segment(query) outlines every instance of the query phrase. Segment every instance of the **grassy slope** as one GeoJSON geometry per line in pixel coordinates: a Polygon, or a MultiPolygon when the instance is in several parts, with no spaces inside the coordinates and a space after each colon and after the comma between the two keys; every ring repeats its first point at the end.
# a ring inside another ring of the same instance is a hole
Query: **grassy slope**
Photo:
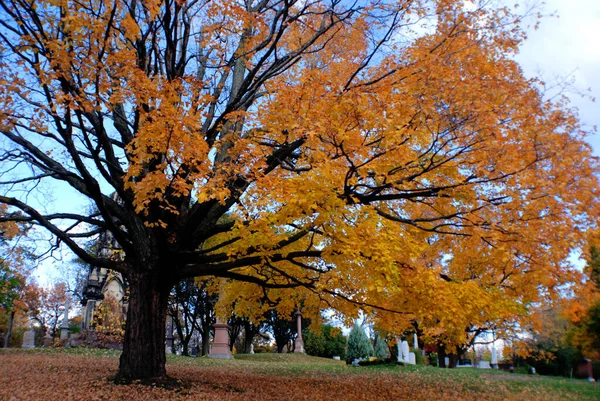
{"type": "Polygon", "coordinates": [[[141,385],[117,386],[107,381],[107,377],[116,372],[119,352],[81,349],[65,350],[0,350],[0,399],[31,399],[54,398],[58,395],[67,395],[70,400],[87,399],[216,399],[249,400],[324,399],[381,400],[385,399],[404,400],[584,400],[600,400],[600,388],[585,381],[511,374],[495,371],[466,368],[456,369],[441,369],[425,366],[385,366],[354,368],[346,366],[344,362],[292,354],[270,354],[238,355],[235,360],[216,360],[205,358],[168,357],[168,374],[184,381],[189,386],[180,393],[141,385]]]}

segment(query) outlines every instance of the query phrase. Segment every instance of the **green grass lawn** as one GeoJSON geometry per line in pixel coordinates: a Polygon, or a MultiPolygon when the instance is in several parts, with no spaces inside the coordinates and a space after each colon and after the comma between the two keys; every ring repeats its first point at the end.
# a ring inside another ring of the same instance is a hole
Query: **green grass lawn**
{"type": "Polygon", "coordinates": [[[117,370],[119,351],[74,348],[70,349],[0,350],[0,399],[32,385],[28,393],[28,400],[44,398],[48,394],[59,394],[67,388],[87,389],[83,393],[68,391],[70,399],[129,399],[131,392],[145,395],[139,399],[247,399],[298,399],[300,394],[307,399],[354,399],[433,400],[600,400],[600,388],[587,381],[545,376],[512,374],[494,370],[482,370],[473,368],[443,369],[427,366],[410,366],[384,365],[364,367],[347,366],[344,362],[295,354],[268,354],[238,355],[232,360],[187,357],[168,355],[167,370],[169,375],[191,384],[183,393],[171,394],[167,390],[138,386],[117,386],[108,383],[107,378],[117,370]],[[37,388],[38,383],[46,384],[37,388]]]}

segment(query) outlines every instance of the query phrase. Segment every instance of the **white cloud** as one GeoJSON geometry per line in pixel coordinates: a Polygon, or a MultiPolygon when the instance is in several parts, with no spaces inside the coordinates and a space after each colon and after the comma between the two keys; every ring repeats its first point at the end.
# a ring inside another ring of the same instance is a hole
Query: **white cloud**
{"type": "MultiPolygon", "coordinates": [[[[545,77],[552,78],[558,76],[564,77],[571,74],[575,80],[574,87],[582,92],[591,87],[590,94],[600,100],[600,0],[547,0],[543,9],[544,13],[551,13],[556,11],[557,17],[549,17],[542,20],[539,30],[529,29],[528,34],[528,39],[522,47],[517,59],[529,76],[535,75],[540,70],[545,77]]],[[[600,126],[600,105],[574,95],[571,98],[575,106],[579,108],[581,121],[590,128],[595,125],[600,126]]],[[[594,146],[596,155],[600,155],[600,139],[597,135],[590,138],[590,142],[594,146]]]]}

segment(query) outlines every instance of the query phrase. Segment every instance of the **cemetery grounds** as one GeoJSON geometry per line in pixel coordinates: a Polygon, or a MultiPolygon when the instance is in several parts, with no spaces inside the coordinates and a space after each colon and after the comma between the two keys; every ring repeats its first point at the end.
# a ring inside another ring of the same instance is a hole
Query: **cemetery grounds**
{"type": "Polygon", "coordinates": [[[171,389],[145,384],[115,385],[109,378],[117,372],[119,351],[74,348],[68,349],[0,350],[0,400],[31,400],[54,399],[77,400],[296,400],[478,400],[526,400],[531,401],[600,400],[600,387],[583,380],[514,374],[473,368],[443,369],[427,366],[385,366],[351,367],[340,361],[294,354],[270,354],[236,355],[235,360],[221,360],[168,355],[167,372],[173,379],[171,389]]]}

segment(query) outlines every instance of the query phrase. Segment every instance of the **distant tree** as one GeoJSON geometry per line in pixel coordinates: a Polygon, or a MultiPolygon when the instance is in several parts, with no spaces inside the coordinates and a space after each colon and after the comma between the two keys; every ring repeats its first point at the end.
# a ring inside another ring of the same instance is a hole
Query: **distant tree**
{"type": "Polygon", "coordinates": [[[294,335],[294,330],[292,316],[285,317],[278,314],[276,310],[269,310],[265,315],[267,325],[275,340],[277,353],[283,353],[284,348],[288,347],[294,335]]]}
{"type": "Polygon", "coordinates": [[[4,340],[4,348],[7,348],[9,344],[15,315],[15,304],[25,283],[23,277],[10,270],[7,263],[0,257],[0,308],[3,308],[9,314],[9,320],[7,329],[4,340]]]}
{"type": "Polygon", "coordinates": [[[591,245],[590,248],[586,266],[585,270],[589,278],[596,286],[596,287],[600,289],[600,249],[595,245],[591,245]]]}
{"type": "Polygon", "coordinates": [[[600,358],[600,249],[596,244],[599,235],[597,233],[592,235],[586,266],[584,270],[586,276],[584,284],[578,288],[577,296],[569,300],[569,306],[566,310],[566,315],[571,323],[571,327],[568,333],[568,337],[571,345],[588,357],[595,359],[600,358]]]}
{"type": "Polygon", "coordinates": [[[357,323],[355,323],[351,330],[349,334],[347,348],[346,361],[350,363],[358,358],[365,358],[369,357],[373,355],[373,347],[370,340],[364,330],[363,326],[357,323]]]}
{"type": "Polygon", "coordinates": [[[7,206],[0,202],[0,307],[8,314],[8,323],[4,340],[4,348],[9,346],[14,320],[17,310],[25,310],[25,306],[23,302],[27,289],[27,284],[29,280],[28,273],[24,267],[25,261],[29,256],[27,250],[20,246],[15,244],[16,240],[26,234],[27,230],[27,226],[10,221],[4,221],[3,217],[7,214],[7,206]]]}
{"type": "Polygon", "coordinates": [[[207,290],[205,282],[197,282],[192,279],[186,279],[175,285],[171,293],[169,304],[168,313],[173,319],[175,330],[182,346],[182,355],[189,356],[189,343],[195,332],[200,333],[202,342],[201,351],[202,355],[207,354],[209,345],[211,328],[215,321],[214,312],[214,307],[218,298],[207,290]]]}
{"type": "Polygon", "coordinates": [[[40,324],[44,332],[49,332],[52,338],[56,338],[58,332],[59,320],[64,313],[64,309],[68,294],[66,288],[66,284],[62,282],[57,282],[46,288],[36,287],[31,289],[31,295],[27,298],[28,308],[31,318],[40,324]]]}

